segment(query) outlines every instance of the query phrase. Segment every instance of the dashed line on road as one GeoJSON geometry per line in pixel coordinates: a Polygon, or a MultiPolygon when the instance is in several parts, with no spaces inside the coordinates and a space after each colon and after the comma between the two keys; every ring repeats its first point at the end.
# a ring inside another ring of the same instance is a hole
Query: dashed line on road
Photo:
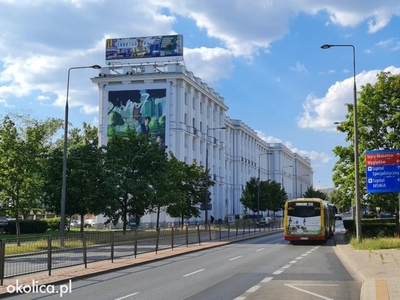
{"type": "Polygon", "coordinates": [[[183,275],[183,277],[187,277],[195,274],[201,272],[205,270],[206,269],[201,269],[196,271],[183,275]]]}
{"type": "Polygon", "coordinates": [[[262,251],[266,249],[267,248],[259,248],[261,249],[257,249],[256,252],[262,251]]]}
{"type": "Polygon", "coordinates": [[[264,278],[261,282],[266,283],[272,280],[274,278],[272,277],[268,277],[264,278]]]}
{"type": "Polygon", "coordinates": [[[253,292],[257,291],[260,287],[259,285],[256,285],[252,287],[245,292],[253,292]]]}
{"type": "Polygon", "coordinates": [[[128,298],[132,296],[134,296],[140,293],[138,292],[136,292],[131,294],[118,298],[114,299],[116,300],[120,300],[128,298]]]}
{"type": "Polygon", "coordinates": [[[228,260],[231,261],[241,258],[243,256],[236,256],[238,257],[234,257],[230,259],[228,260]]]}

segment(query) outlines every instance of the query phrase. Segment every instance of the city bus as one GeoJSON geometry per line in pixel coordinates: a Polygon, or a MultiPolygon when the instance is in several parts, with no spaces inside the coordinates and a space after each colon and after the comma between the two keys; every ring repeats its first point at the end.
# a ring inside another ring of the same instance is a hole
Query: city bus
{"type": "Polygon", "coordinates": [[[284,211],[284,238],[292,243],[299,241],[325,241],[334,234],[335,228],[335,214],[336,208],[331,204],[324,200],[317,198],[298,198],[286,201],[284,211]]]}

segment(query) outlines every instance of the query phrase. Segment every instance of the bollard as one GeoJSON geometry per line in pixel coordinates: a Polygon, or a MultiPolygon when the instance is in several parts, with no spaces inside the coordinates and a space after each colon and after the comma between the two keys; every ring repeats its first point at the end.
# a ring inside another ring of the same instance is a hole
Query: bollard
{"type": "Polygon", "coordinates": [[[115,241],[114,231],[112,231],[111,234],[110,241],[111,239],[110,243],[111,241],[111,261],[113,264],[114,256],[114,239],[115,241]]]}
{"type": "Polygon", "coordinates": [[[83,260],[85,268],[86,270],[87,266],[87,246],[86,239],[86,235],[83,231],[82,236],[83,252],[83,260]]]}
{"type": "Polygon", "coordinates": [[[198,242],[200,246],[201,244],[201,237],[199,224],[197,223],[196,227],[197,225],[198,238],[198,242]]]}
{"type": "Polygon", "coordinates": [[[47,258],[48,268],[48,275],[51,276],[52,266],[52,250],[51,252],[52,244],[52,238],[53,237],[49,236],[47,238],[47,258]]]}

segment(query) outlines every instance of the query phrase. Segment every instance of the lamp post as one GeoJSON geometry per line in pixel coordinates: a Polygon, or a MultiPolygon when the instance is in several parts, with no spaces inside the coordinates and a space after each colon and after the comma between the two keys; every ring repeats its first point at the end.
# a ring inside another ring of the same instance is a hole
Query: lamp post
{"type": "Polygon", "coordinates": [[[216,130],[220,129],[223,130],[227,128],[225,127],[217,127],[213,128],[207,128],[206,133],[206,166],[205,164],[206,179],[205,183],[206,183],[205,199],[204,201],[205,219],[205,229],[207,229],[208,217],[208,194],[208,177],[209,179],[208,170],[208,144],[207,140],[208,136],[208,132],[211,130],[216,130]]]}
{"type": "Polygon", "coordinates": [[[291,168],[294,166],[290,165],[288,166],[283,166],[282,169],[282,188],[285,189],[284,186],[284,169],[287,168],[291,168]]]}
{"type": "MultiPolygon", "coordinates": [[[[260,206],[260,184],[261,160],[261,156],[264,155],[269,155],[273,154],[270,152],[266,152],[268,153],[261,153],[259,154],[258,169],[258,175],[257,186],[258,190],[257,199],[257,220],[259,216],[260,206]]],[[[269,178],[269,174],[268,172],[268,176],[269,178]]],[[[269,170],[268,171],[269,173],[269,170]]]]}
{"type": "MultiPolygon", "coordinates": [[[[303,175],[297,175],[296,178],[295,193],[295,198],[299,197],[298,196],[297,192],[298,190],[297,191],[298,183],[298,178],[299,180],[299,177],[301,182],[301,177],[305,177],[309,176],[307,177],[311,176],[309,174],[305,174],[303,175]]],[[[302,197],[302,188],[300,191],[300,197],[302,197]]]]}
{"type": "Polygon", "coordinates": [[[360,195],[359,172],[359,164],[358,141],[358,131],[357,100],[356,77],[356,63],[355,46],[350,44],[343,44],[335,45],[325,44],[320,47],[323,49],[328,49],[332,47],[351,47],[353,55],[353,96],[354,130],[354,161],[355,175],[354,173],[355,179],[355,194],[356,216],[356,237],[358,242],[361,242],[362,237],[361,230],[361,216],[360,212],[361,210],[360,195]]]}
{"type": "Polygon", "coordinates": [[[67,86],[66,98],[65,107],[64,132],[64,142],[63,155],[62,178],[61,204],[60,217],[61,215],[60,226],[60,231],[61,235],[65,235],[65,208],[66,202],[67,172],[67,157],[68,135],[68,115],[69,111],[68,100],[69,94],[70,74],[71,70],[78,69],[90,69],[88,68],[97,69],[101,69],[101,66],[97,65],[90,66],[86,66],[72,67],[68,69],[67,86]]]}

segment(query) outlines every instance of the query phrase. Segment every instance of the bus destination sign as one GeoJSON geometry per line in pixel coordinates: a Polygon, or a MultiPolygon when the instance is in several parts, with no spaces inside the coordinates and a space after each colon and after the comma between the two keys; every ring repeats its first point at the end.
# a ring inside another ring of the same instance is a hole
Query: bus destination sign
{"type": "Polygon", "coordinates": [[[393,149],[389,150],[382,150],[366,151],[366,168],[367,190],[370,193],[379,193],[396,192],[400,192],[400,149],[393,149]]]}

